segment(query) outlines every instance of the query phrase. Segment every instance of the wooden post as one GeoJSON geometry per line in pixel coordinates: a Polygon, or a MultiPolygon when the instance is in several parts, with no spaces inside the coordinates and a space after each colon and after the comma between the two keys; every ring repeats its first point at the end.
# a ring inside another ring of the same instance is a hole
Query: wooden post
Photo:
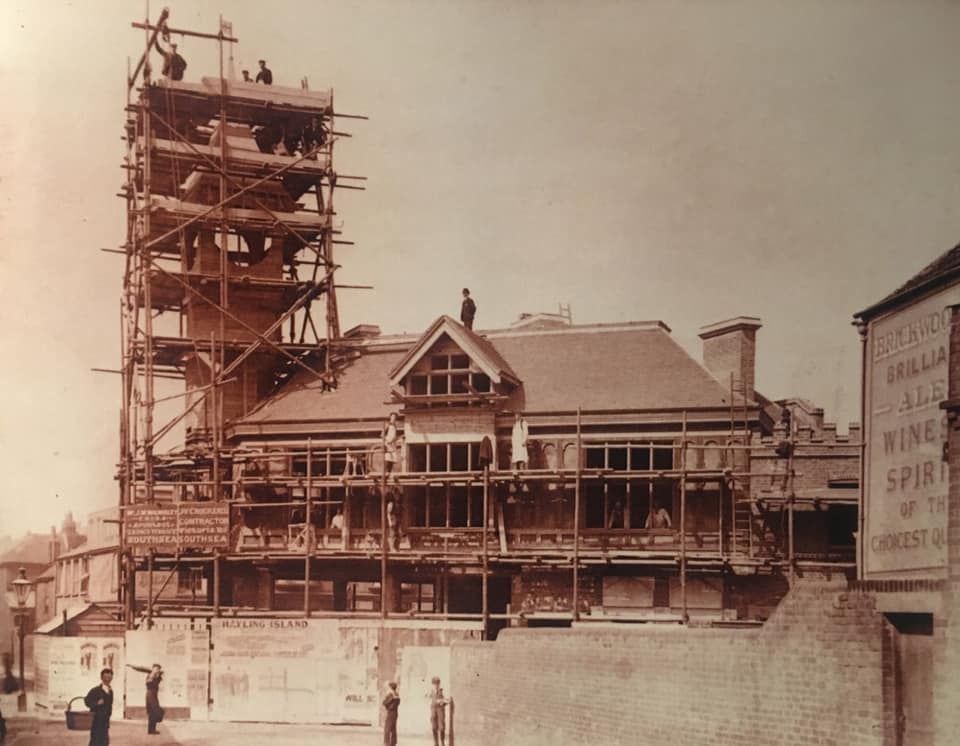
{"type": "MultiPolygon", "coordinates": [[[[730,532],[729,553],[732,554],[736,543],[735,529],[736,525],[736,500],[735,496],[736,482],[732,475],[737,469],[737,456],[735,432],[734,385],[734,376],[731,371],[729,392],[730,398],[730,412],[729,465],[731,473],[730,487],[731,499],[731,525],[730,532]]],[[[720,505],[719,514],[719,545],[721,558],[724,558],[724,530],[723,513],[724,509],[722,491],[719,500],[720,505]]]]}
{"type": "Polygon", "coordinates": [[[152,628],[153,604],[153,579],[154,557],[154,550],[151,548],[148,555],[148,582],[147,605],[147,618],[146,627],[148,630],[152,628]]]}
{"type": "Polygon", "coordinates": [[[212,500],[216,501],[220,499],[221,488],[220,483],[219,434],[218,401],[218,391],[216,382],[218,369],[217,362],[217,349],[215,333],[211,332],[210,337],[211,350],[210,357],[211,370],[210,377],[211,383],[210,394],[211,398],[209,410],[210,414],[212,457],[213,470],[212,481],[213,492],[212,500]]]}
{"type": "Polygon", "coordinates": [[[687,584],[686,529],[686,495],[687,445],[687,413],[685,409],[682,414],[681,474],[680,480],[680,570],[681,592],[682,618],[684,623],[689,622],[688,613],[687,584]]]}
{"type": "Polygon", "coordinates": [[[793,586],[795,577],[795,555],[794,532],[794,504],[795,500],[794,485],[794,463],[793,454],[795,446],[793,418],[791,416],[788,438],[789,447],[787,461],[787,478],[786,482],[787,492],[788,522],[788,548],[789,578],[791,587],[793,586]]]}
{"type": "Polygon", "coordinates": [[[388,541],[387,510],[387,497],[386,493],[387,487],[386,431],[384,430],[381,437],[382,452],[381,481],[381,605],[381,618],[386,620],[388,616],[387,603],[387,559],[388,541]]]}
{"type": "MultiPolygon", "coordinates": [[[[144,384],[145,388],[144,445],[144,476],[147,502],[152,503],[154,499],[153,468],[153,429],[154,401],[153,378],[154,371],[153,350],[153,331],[152,284],[150,275],[151,259],[148,239],[150,234],[151,213],[149,208],[143,211],[142,233],[138,238],[140,245],[140,278],[143,286],[144,306],[144,384]]],[[[151,196],[152,125],[149,110],[149,97],[145,91],[142,99],[146,113],[143,124],[144,130],[144,175],[143,180],[144,204],[150,206],[151,196]]]]}
{"type": "Polygon", "coordinates": [[[449,725],[447,733],[449,746],[455,746],[455,704],[454,700],[451,696],[448,700],[449,704],[449,725]]]}
{"type": "Polygon", "coordinates": [[[312,474],[312,437],[307,438],[307,474],[305,507],[306,511],[305,522],[306,540],[305,544],[304,587],[304,614],[306,618],[310,618],[310,594],[311,572],[311,559],[313,550],[312,541],[313,534],[312,527],[312,487],[313,483],[312,474]]]}
{"type": "Polygon", "coordinates": [[[126,588],[125,621],[126,629],[133,629],[136,605],[136,558],[132,551],[133,550],[129,550],[124,554],[126,570],[124,577],[126,588]]]}
{"type": "MultiPolygon", "coordinates": [[[[867,415],[866,410],[867,402],[865,385],[861,385],[860,408],[860,443],[858,449],[859,466],[858,464],[859,485],[857,509],[858,513],[858,526],[856,547],[857,555],[857,580],[863,580],[866,559],[865,542],[865,513],[864,496],[866,488],[866,451],[867,415]]],[[[867,372],[868,352],[867,342],[868,326],[861,321],[857,325],[861,346],[861,371],[867,372]]]]}
{"type": "Polygon", "coordinates": [[[482,540],[482,624],[481,639],[486,641],[489,621],[488,576],[488,539],[489,517],[489,464],[485,464],[483,470],[483,501],[482,540]]]}
{"type": "Polygon", "coordinates": [[[221,617],[221,559],[219,550],[215,550],[213,560],[213,589],[214,617],[221,617]]]}
{"type": "Polygon", "coordinates": [[[579,537],[581,474],[582,450],[582,416],[581,409],[578,405],[576,424],[577,445],[576,452],[576,463],[574,505],[574,538],[573,561],[573,621],[579,621],[579,537]]]}

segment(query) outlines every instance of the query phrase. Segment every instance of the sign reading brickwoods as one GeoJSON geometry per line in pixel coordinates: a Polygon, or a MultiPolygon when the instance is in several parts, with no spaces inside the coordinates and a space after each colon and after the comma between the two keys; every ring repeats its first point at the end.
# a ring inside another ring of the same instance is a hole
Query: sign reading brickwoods
{"type": "Polygon", "coordinates": [[[950,314],[949,305],[957,301],[955,288],[933,295],[872,321],[869,326],[866,374],[867,442],[864,500],[865,516],[864,556],[866,577],[911,576],[942,572],[946,561],[948,464],[942,458],[947,429],[946,416],[939,404],[947,398],[950,314]]]}

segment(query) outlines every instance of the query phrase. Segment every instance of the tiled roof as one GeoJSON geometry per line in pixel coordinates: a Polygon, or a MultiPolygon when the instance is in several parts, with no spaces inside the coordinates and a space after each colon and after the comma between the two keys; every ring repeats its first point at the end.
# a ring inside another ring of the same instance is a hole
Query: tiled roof
{"type": "Polygon", "coordinates": [[[957,245],[943,254],[912,277],[908,281],[881,300],[855,315],[859,318],[868,318],[890,306],[902,298],[906,298],[915,292],[934,284],[939,280],[960,275],[960,244],[957,245]]]}
{"type": "MultiPolygon", "coordinates": [[[[602,326],[571,327],[558,330],[530,331],[500,330],[471,335],[523,382],[507,403],[507,408],[535,412],[589,410],[697,408],[729,408],[728,391],[676,343],[662,324],[643,323],[602,326]]],[[[285,389],[243,420],[243,424],[292,421],[384,418],[394,407],[389,404],[389,376],[409,355],[409,347],[398,350],[396,345],[380,352],[374,344],[344,370],[336,390],[323,392],[320,381],[306,382],[309,374],[297,375],[285,389]]],[[[410,338],[410,346],[420,341],[410,338]]]]}
{"type": "Polygon", "coordinates": [[[297,374],[285,388],[243,419],[244,423],[257,423],[286,421],[385,418],[394,407],[388,404],[390,394],[388,381],[390,370],[404,357],[405,349],[384,351],[373,348],[348,365],[340,375],[336,389],[325,391],[321,382],[308,373],[297,374]]]}
{"type": "Polygon", "coordinates": [[[558,332],[501,337],[493,340],[498,350],[513,366],[524,385],[511,398],[507,406],[531,412],[582,409],[589,410],[691,408],[700,407],[729,407],[728,394],[723,386],[677,344],[665,329],[659,326],[648,326],[641,328],[579,329],[575,327],[558,332]]]}
{"type": "Polygon", "coordinates": [[[0,564],[11,564],[15,563],[30,564],[41,564],[46,565],[50,560],[50,536],[46,534],[29,533],[15,542],[13,546],[0,556],[0,564]]]}
{"type": "Polygon", "coordinates": [[[450,338],[482,368],[496,374],[495,379],[504,376],[516,382],[517,376],[508,363],[487,339],[456,321],[451,317],[445,315],[438,318],[406,353],[402,359],[389,374],[395,380],[427,352],[432,340],[442,328],[446,335],[450,338]]]}
{"type": "MultiPolygon", "coordinates": [[[[465,327],[461,326],[463,332],[474,344],[482,354],[490,360],[491,364],[498,368],[500,372],[515,380],[521,380],[508,361],[503,357],[498,349],[485,337],[472,330],[465,327]]],[[[449,320],[453,323],[458,323],[451,319],[449,320]]]]}

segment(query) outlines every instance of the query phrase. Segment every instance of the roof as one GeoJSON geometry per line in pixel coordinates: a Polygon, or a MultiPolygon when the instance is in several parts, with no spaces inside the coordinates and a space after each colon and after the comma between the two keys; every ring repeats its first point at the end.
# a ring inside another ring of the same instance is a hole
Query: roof
{"type": "MultiPolygon", "coordinates": [[[[666,326],[658,322],[579,326],[546,330],[494,330],[475,334],[447,317],[444,318],[467,334],[464,338],[487,356],[512,371],[522,385],[512,393],[506,407],[527,412],[571,411],[579,407],[588,411],[729,408],[728,391],[671,337],[666,326]]],[[[394,407],[389,403],[391,374],[399,372],[414,358],[413,351],[421,346],[428,333],[418,339],[408,338],[404,347],[394,337],[388,345],[371,342],[361,355],[346,367],[335,390],[323,391],[322,384],[305,373],[296,374],[287,387],[237,424],[255,424],[307,421],[384,419],[394,407]]],[[[442,327],[443,317],[431,326],[434,331],[442,327]]]]}
{"type": "Polygon", "coordinates": [[[118,550],[120,542],[116,541],[105,543],[94,543],[87,541],[72,549],[60,553],[57,558],[59,560],[114,552],[118,550]]]}
{"type": "Polygon", "coordinates": [[[867,308],[855,314],[855,318],[869,319],[888,308],[919,294],[946,281],[960,277],[960,244],[957,244],[925,267],[905,283],[881,300],[867,308]]]}
{"type": "Polygon", "coordinates": [[[309,420],[366,419],[384,419],[393,408],[389,403],[389,373],[404,356],[405,349],[389,348],[385,350],[371,348],[346,367],[338,377],[337,389],[323,391],[324,383],[305,371],[298,372],[283,390],[268,399],[259,407],[240,421],[246,423],[280,422],[309,420]]]}
{"type": "Polygon", "coordinates": [[[45,565],[50,562],[50,535],[44,534],[28,533],[17,541],[5,552],[0,557],[0,564],[18,563],[23,564],[40,564],[45,565]]]}
{"type": "MultiPolygon", "coordinates": [[[[107,625],[115,627],[120,623],[109,610],[95,603],[81,602],[69,607],[59,614],[49,619],[34,630],[34,634],[51,634],[61,631],[64,621],[68,623],[81,617],[90,617],[89,621],[96,623],[100,626],[107,625]]],[[[122,624],[118,630],[122,630],[122,624]]]]}
{"type": "Polygon", "coordinates": [[[510,397],[510,408],[531,412],[572,410],[578,407],[588,411],[630,409],[637,410],[730,407],[727,390],[676,342],[661,324],[645,324],[633,326],[581,327],[493,338],[496,348],[510,361],[524,385],[510,397]]]}
{"type": "Polygon", "coordinates": [[[391,384],[396,385],[429,350],[438,339],[446,334],[497,384],[504,378],[514,383],[519,383],[517,376],[495,347],[485,338],[446,315],[437,319],[427,330],[390,373],[391,384]]]}

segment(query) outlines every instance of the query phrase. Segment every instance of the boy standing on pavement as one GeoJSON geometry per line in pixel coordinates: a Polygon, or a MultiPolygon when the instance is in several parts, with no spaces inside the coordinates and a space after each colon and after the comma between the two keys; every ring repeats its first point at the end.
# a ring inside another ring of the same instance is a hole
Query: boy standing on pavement
{"type": "Polygon", "coordinates": [[[449,701],[445,698],[439,677],[433,677],[432,680],[433,687],[431,691],[431,725],[434,741],[434,746],[445,746],[445,722],[446,718],[445,709],[449,701]]]}
{"type": "Polygon", "coordinates": [[[397,689],[397,683],[392,681],[388,685],[388,689],[385,697],[382,703],[386,711],[384,723],[384,746],[397,746],[397,728],[398,710],[400,703],[400,698],[397,689]]]}

